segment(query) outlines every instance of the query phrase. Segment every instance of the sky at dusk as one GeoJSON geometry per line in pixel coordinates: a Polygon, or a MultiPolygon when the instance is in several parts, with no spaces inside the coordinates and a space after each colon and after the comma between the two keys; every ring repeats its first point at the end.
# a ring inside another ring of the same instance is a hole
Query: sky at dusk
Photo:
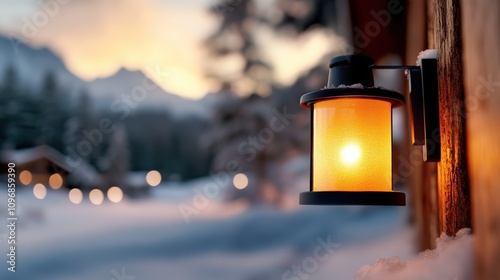
{"type": "MultiPolygon", "coordinates": [[[[204,40],[214,32],[220,23],[221,16],[208,13],[208,7],[218,2],[214,0],[165,1],[153,0],[28,0],[12,1],[0,0],[0,33],[5,36],[11,36],[34,47],[47,47],[60,56],[69,70],[80,78],[89,81],[99,77],[106,77],[114,74],[122,67],[132,70],[140,70],[150,76],[167,91],[189,98],[199,99],[208,92],[216,90],[219,85],[206,77],[206,66],[204,62],[211,58],[203,44],[204,40]],[[157,75],[158,71],[169,75],[157,75]]],[[[286,85],[294,82],[297,77],[305,71],[316,65],[325,54],[340,49],[344,46],[342,39],[331,32],[326,30],[316,29],[296,37],[282,35],[263,25],[255,27],[257,45],[261,47],[265,56],[274,68],[274,78],[278,84],[286,85]]],[[[244,67],[244,60],[237,54],[216,62],[220,66],[223,73],[238,71],[244,67]]],[[[263,10],[273,9],[273,1],[257,1],[257,8],[263,10]]],[[[230,8],[223,12],[231,12],[230,8]]]]}

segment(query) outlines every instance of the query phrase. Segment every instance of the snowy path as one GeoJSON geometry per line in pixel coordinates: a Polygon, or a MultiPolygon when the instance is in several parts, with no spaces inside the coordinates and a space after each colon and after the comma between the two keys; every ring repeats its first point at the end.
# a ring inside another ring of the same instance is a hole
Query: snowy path
{"type": "MultiPolygon", "coordinates": [[[[25,221],[18,231],[19,246],[18,253],[18,270],[14,275],[3,268],[0,272],[0,279],[80,280],[96,279],[119,279],[123,272],[138,279],[211,280],[251,280],[282,279],[284,273],[294,265],[301,265],[305,259],[311,256],[318,245],[317,238],[329,239],[339,247],[311,273],[309,279],[352,279],[359,268],[366,264],[374,263],[379,257],[389,257],[395,255],[410,257],[413,253],[413,234],[406,225],[406,208],[376,207],[302,207],[296,210],[286,212],[270,208],[256,207],[245,210],[237,204],[225,205],[215,202],[190,224],[185,223],[177,208],[178,204],[162,198],[169,197],[165,190],[157,191],[151,199],[132,201],[126,200],[118,204],[107,203],[96,207],[88,202],[73,206],[67,199],[63,191],[50,192],[45,200],[36,200],[27,189],[19,191],[20,219],[25,221]]],[[[181,196],[190,197],[189,189],[181,196]]]]}

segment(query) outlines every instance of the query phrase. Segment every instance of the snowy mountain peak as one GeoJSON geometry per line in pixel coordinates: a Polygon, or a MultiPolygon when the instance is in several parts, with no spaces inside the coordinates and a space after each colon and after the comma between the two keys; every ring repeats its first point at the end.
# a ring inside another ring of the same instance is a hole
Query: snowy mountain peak
{"type": "Polygon", "coordinates": [[[94,97],[96,109],[109,109],[109,102],[115,100],[123,95],[129,95],[134,94],[134,90],[146,90],[147,96],[137,109],[154,107],[171,112],[175,115],[191,115],[206,116],[212,106],[207,106],[206,102],[189,100],[165,91],[157,84],[152,81],[140,70],[133,70],[122,67],[113,74],[107,77],[98,78],[89,82],[82,80],[67,69],[62,59],[48,47],[34,48],[18,40],[0,35],[0,77],[8,65],[13,65],[24,85],[33,88],[38,88],[41,84],[43,78],[47,72],[53,72],[62,88],[66,89],[66,94],[73,96],[83,88],[87,89],[94,97]]]}

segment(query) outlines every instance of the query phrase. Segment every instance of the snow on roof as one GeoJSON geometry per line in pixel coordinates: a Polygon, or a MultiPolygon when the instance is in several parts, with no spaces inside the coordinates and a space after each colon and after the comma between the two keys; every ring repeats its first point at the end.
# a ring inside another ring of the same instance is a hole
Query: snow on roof
{"type": "Polygon", "coordinates": [[[421,51],[417,57],[416,65],[419,66],[421,65],[421,60],[424,59],[437,59],[437,50],[435,49],[426,49],[428,50],[421,51]]]}
{"type": "Polygon", "coordinates": [[[363,279],[367,280],[372,279],[450,279],[472,279],[473,263],[473,243],[474,239],[469,228],[465,228],[458,231],[455,237],[450,237],[443,233],[436,241],[436,249],[432,250],[427,250],[419,254],[415,259],[405,261],[399,257],[385,258],[379,259],[375,265],[367,265],[361,268],[357,273],[356,279],[363,279]]]}
{"type": "Polygon", "coordinates": [[[11,150],[5,151],[2,155],[2,161],[7,162],[13,162],[17,165],[22,165],[40,159],[45,158],[53,162],[65,170],[70,171],[71,167],[67,165],[64,161],[64,156],[50,146],[42,145],[35,147],[17,150],[11,150]]]}
{"type": "Polygon", "coordinates": [[[31,148],[16,150],[12,150],[6,151],[2,154],[1,159],[2,162],[14,162],[18,166],[32,162],[44,158],[70,173],[78,179],[78,181],[90,184],[94,184],[99,177],[98,172],[94,168],[84,161],[81,161],[75,168],[66,163],[65,156],[58,151],[51,147],[46,145],[42,145],[31,148]]]}

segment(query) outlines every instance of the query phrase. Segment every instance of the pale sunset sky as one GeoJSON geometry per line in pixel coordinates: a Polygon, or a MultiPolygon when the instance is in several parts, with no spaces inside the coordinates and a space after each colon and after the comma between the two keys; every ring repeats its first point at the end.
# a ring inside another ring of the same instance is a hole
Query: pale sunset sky
{"type": "MultiPolygon", "coordinates": [[[[202,42],[215,31],[220,23],[220,17],[208,13],[208,7],[215,4],[217,0],[189,0],[185,1],[165,0],[22,0],[16,1],[0,0],[0,35],[12,36],[33,47],[47,47],[62,58],[67,68],[77,76],[87,81],[112,75],[122,67],[132,70],[140,70],[152,77],[161,86],[167,91],[189,98],[198,99],[210,91],[217,90],[218,85],[206,78],[203,61],[210,59],[202,42]],[[161,79],[154,71],[167,72],[169,78],[161,79]]],[[[264,26],[255,28],[257,42],[274,69],[274,78],[279,84],[286,85],[294,82],[298,76],[316,64],[327,53],[344,47],[343,41],[331,31],[317,29],[296,38],[278,34],[269,28],[264,26]]],[[[227,73],[237,71],[243,67],[243,59],[238,56],[231,56],[220,62],[221,70],[227,73]]],[[[272,9],[274,1],[256,0],[258,9],[272,9]]]]}

